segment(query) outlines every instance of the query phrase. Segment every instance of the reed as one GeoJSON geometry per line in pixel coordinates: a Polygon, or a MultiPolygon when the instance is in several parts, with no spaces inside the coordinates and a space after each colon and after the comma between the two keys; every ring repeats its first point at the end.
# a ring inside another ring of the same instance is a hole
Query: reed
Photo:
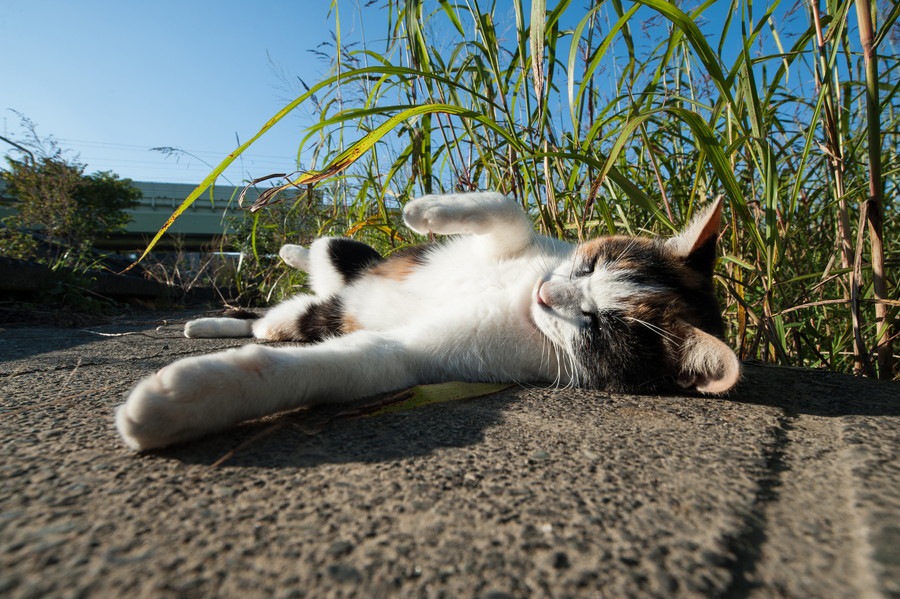
{"type": "MultiPolygon", "coordinates": [[[[339,10],[370,11],[370,7],[333,2],[335,45],[332,73],[274,116],[260,134],[301,104],[314,106],[317,119],[299,141],[298,156],[311,157],[307,170],[265,196],[255,209],[261,212],[282,188],[313,186],[334,213],[318,233],[352,234],[389,252],[415,240],[399,221],[399,209],[406,200],[425,193],[482,189],[501,189],[530,211],[542,232],[577,239],[616,232],[665,234],[681,227],[699,207],[722,193],[727,200],[728,216],[717,277],[732,338],[744,358],[898,378],[891,342],[897,331],[898,282],[890,269],[898,264],[897,172],[900,123],[896,21],[900,8],[895,4],[879,14],[869,0],[857,0],[855,14],[849,0],[804,0],[787,11],[776,1],[761,10],[749,0],[672,3],[662,0],[570,2],[505,3],[385,0],[386,31],[365,34],[386,41],[343,45],[339,10]]],[[[253,139],[230,156],[198,189],[198,195],[253,139]]]]}

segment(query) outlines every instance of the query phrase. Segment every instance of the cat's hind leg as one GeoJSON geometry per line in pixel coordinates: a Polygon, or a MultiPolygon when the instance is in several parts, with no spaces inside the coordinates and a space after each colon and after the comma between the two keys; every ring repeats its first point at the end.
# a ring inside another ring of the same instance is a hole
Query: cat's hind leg
{"type": "Polygon", "coordinates": [[[227,317],[216,317],[196,319],[186,323],[184,333],[187,338],[199,338],[254,337],[260,340],[275,341],[318,342],[333,336],[339,336],[356,329],[354,322],[346,318],[342,302],[336,295],[326,298],[305,294],[301,294],[280,303],[270,309],[262,317],[251,320],[240,320],[227,317]]]}
{"type": "Polygon", "coordinates": [[[254,320],[244,320],[227,317],[202,318],[190,321],[185,325],[184,336],[191,338],[211,338],[254,337],[261,340],[282,341],[317,341],[327,336],[342,334],[348,330],[347,323],[343,322],[343,309],[336,297],[341,290],[383,259],[377,251],[364,243],[342,238],[319,238],[308,249],[298,245],[284,245],[278,253],[288,265],[308,272],[313,295],[298,295],[275,306],[262,317],[254,320]]]}
{"type": "Polygon", "coordinates": [[[310,268],[309,253],[309,249],[299,245],[286,244],[280,248],[279,255],[286,264],[301,271],[308,272],[310,268]]]}
{"type": "Polygon", "coordinates": [[[260,318],[252,322],[252,336],[260,340],[281,341],[310,341],[304,331],[303,326],[304,317],[309,313],[312,307],[322,300],[318,297],[304,294],[295,296],[280,303],[269,310],[260,318]]]}
{"type": "Polygon", "coordinates": [[[189,321],[185,324],[184,335],[189,338],[237,338],[252,337],[254,320],[229,317],[208,317],[189,321]]]}
{"type": "Polygon", "coordinates": [[[500,258],[515,256],[532,244],[536,237],[530,220],[520,206],[512,199],[498,192],[477,192],[462,194],[430,195],[421,197],[406,204],[403,213],[404,220],[409,227],[418,233],[457,234],[473,234],[481,237],[490,255],[500,258]]]}
{"type": "Polygon", "coordinates": [[[306,271],[309,275],[309,282],[314,294],[320,297],[325,298],[335,295],[345,286],[351,283],[371,267],[383,261],[382,256],[373,248],[364,243],[349,239],[326,237],[315,240],[308,249],[295,245],[284,245],[279,253],[283,260],[289,265],[306,271]]]}

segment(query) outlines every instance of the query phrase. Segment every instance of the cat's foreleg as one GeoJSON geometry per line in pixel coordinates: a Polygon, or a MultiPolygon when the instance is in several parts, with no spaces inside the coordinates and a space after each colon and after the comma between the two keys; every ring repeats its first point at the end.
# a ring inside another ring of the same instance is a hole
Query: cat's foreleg
{"type": "Polygon", "coordinates": [[[397,341],[385,335],[361,331],[313,346],[280,348],[252,345],[215,354],[181,359],[140,382],[116,412],[116,425],[121,436],[130,447],[140,450],[162,447],[226,429],[242,421],[318,403],[338,403],[418,384],[414,356],[397,341]]]}
{"type": "Polygon", "coordinates": [[[185,324],[184,335],[189,338],[220,338],[253,337],[260,340],[279,341],[305,341],[299,329],[299,320],[317,299],[314,295],[299,295],[282,302],[269,310],[261,318],[245,319],[229,317],[208,317],[191,320],[185,324]]]}
{"type": "Polygon", "coordinates": [[[512,199],[498,192],[477,192],[464,194],[432,195],[424,196],[407,203],[404,208],[404,220],[408,226],[419,233],[456,234],[472,234],[480,236],[489,254],[499,258],[512,257],[522,252],[533,243],[536,237],[531,222],[520,206],[512,199]]]}

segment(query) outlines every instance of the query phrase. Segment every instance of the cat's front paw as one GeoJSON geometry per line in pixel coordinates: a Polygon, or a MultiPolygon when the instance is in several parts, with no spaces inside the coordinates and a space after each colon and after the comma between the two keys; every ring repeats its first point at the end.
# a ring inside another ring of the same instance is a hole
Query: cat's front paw
{"type": "Polygon", "coordinates": [[[165,384],[161,375],[157,373],[139,382],[129,395],[125,403],[118,407],[115,414],[116,427],[125,443],[133,449],[140,451],[168,446],[193,436],[185,425],[191,419],[186,406],[179,402],[177,397],[165,384]]]}
{"type": "Polygon", "coordinates": [[[513,220],[521,220],[522,214],[517,204],[499,192],[474,192],[465,194],[427,195],[408,202],[404,207],[403,216],[406,223],[410,228],[419,233],[457,234],[462,233],[485,233],[498,224],[513,220]]]}
{"type": "Polygon", "coordinates": [[[139,382],[130,393],[125,403],[116,410],[116,426],[125,443],[137,451],[163,447],[202,436],[207,433],[227,428],[243,418],[242,409],[252,381],[264,363],[260,346],[247,346],[237,350],[231,350],[217,354],[181,359],[139,382]]]}

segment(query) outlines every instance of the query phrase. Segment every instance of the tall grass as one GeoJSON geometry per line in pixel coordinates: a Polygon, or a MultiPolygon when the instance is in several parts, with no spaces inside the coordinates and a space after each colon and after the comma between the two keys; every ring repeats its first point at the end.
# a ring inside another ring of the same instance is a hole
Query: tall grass
{"type": "MultiPolygon", "coordinates": [[[[898,283],[891,270],[898,262],[897,176],[900,105],[895,4],[881,14],[866,0],[858,0],[856,13],[848,0],[802,0],[789,7],[756,5],[750,0],[725,0],[674,4],[663,0],[571,2],[510,2],[386,0],[376,8],[387,11],[387,31],[365,31],[366,41],[344,46],[341,26],[351,10],[362,14],[374,8],[334,1],[334,57],[330,74],[287,107],[260,132],[301,104],[313,107],[317,119],[299,141],[299,156],[312,156],[312,165],[292,182],[296,186],[315,185],[340,216],[332,233],[350,233],[389,250],[414,240],[399,220],[398,207],[420,193],[497,188],[516,198],[545,233],[576,239],[617,232],[666,234],[683,226],[699,206],[724,193],[729,214],[717,277],[732,337],[743,358],[898,377],[891,341],[897,333],[898,283]]],[[[215,170],[197,193],[218,174],[215,170]]]]}

